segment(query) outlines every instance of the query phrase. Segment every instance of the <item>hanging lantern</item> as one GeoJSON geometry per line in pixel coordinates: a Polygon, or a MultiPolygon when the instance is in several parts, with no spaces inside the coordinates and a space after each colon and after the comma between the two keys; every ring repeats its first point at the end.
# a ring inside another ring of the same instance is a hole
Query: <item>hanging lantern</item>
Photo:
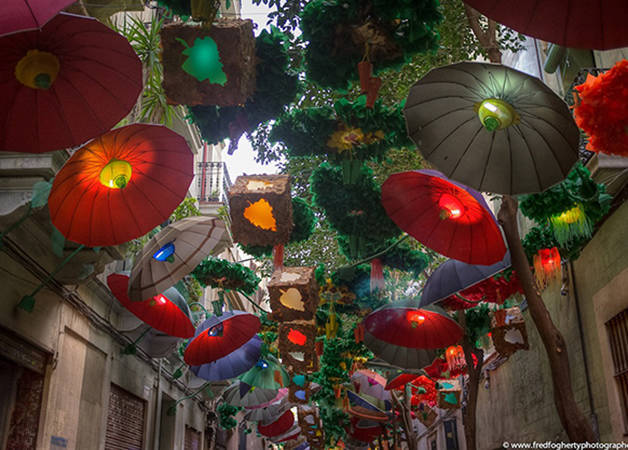
{"type": "Polygon", "coordinates": [[[292,379],[292,381],[289,387],[289,401],[293,403],[300,404],[306,404],[309,402],[311,394],[310,383],[311,382],[307,381],[304,375],[295,375],[292,379]]]}
{"type": "Polygon", "coordinates": [[[561,246],[565,246],[569,242],[579,238],[590,238],[592,234],[593,230],[591,222],[586,215],[582,206],[579,204],[574,206],[570,209],[558,215],[550,217],[550,221],[555,239],[561,246]]]}
{"type": "Polygon", "coordinates": [[[314,316],[319,303],[319,290],[315,275],[315,268],[311,267],[286,267],[281,271],[275,271],[272,276],[267,286],[270,296],[270,305],[273,312],[274,320],[283,321],[306,320],[312,320],[314,316]]]}
{"type": "Polygon", "coordinates": [[[254,175],[252,176],[241,176],[237,178],[229,194],[229,206],[234,240],[244,245],[273,246],[288,243],[293,227],[292,212],[292,202],[290,194],[290,179],[288,175],[254,175]]]}
{"type": "Polygon", "coordinates": [[[293,321],[289,322],[280,323],[279,328],[279,336],[278,340],[280,353],[282,358],[282,362],[293,372],[302,373],[310,373],[318,370],[318,358],[316,354],[315,340],[316,336],[316,324],[303,321],[293,321]]]}
{"type": "Polygon", "coordinates": [[[255,89],[255,42],[252,22],[248,20],[234,19],[222,19],[217,21],[209,28],[177,23],[167,25],[162,28],[161,35],[163,70],[163,87],[170,103],[189,105],[208,104],[222,106],[233,106],[243,104],[251,97],[255,89]]]}
{"type": "Polygon", "coordinates": [[[460,380],[456,379],[448,379],[438,381],[438,407],[442,409],[456,409],[460,407],[461,392],[462,392],[460,380]]]}
{"type": "Polygon", "coordinates": [[[452,346],[446,349],[445,354],[446,359],[449,371],[451,373],[463,371],[466,367],[466,362],[464,352],[461,345],[456,346],[452,346]]]}
{"type": "Polygon", "coordinates": [[[549,282],[559,277],[561,268],[561,257],[557,248],[553,247],[549,249],[540,249],[534,256],[533,261],[535,278],[536,278],[538,286],[542,289],[547,286],[549,282]]]}
{"type": "Polygon", "coordinates": [[[375,258],[370,261],[371,268],[370,279],[370,291],[383,290],[385,287],[385,283],[382,263],[379,258],[375,258]]]}
{"type": "Polygon", "coordinates": [[[490,334],[496,351],[503,356],[509,356],[518,350],[528,350],[529,347],[525,322],[519,307],[496,310],[491,320],[491,330],[490,334]]]}

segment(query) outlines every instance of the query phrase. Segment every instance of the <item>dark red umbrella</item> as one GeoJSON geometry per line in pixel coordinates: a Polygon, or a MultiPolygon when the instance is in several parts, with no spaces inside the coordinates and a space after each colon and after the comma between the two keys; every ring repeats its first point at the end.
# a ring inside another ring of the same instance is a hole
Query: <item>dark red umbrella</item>
{"type": "Polygon", "coordinates": [[[2,14],[0,14],[0,36],[17,32],[42,28],[46,23],[60,11],[76,0],[4,0],[2,6],[2,14]]]}
{"type": "Polygon", "coordinates": [[[294,417],[293,412],[289,410],[284,413],[278,418],[274,421],[268,424],[258,423],[258,432],[262,435],[267,437],[271,437],[280,435],[288,431],[293,426],[294,422],[294,417]]]}
{"type": "Polygon", "coordinates": [[[521,33],[566,47],[584,48],[602,50],[628,46],[628,34],[625,27],[628,22],[628,6],[625,0],[465,0],[465,3],[494,20],[521,33]]]}
{"type": "Polygon", "coordinates": [[[260,327],[260,321],[257,316],[243,311],[228,311],[219,316],[213,316],[204,321],[196,330],[194,338],[189,342],[184,354],[184,361],[191,366],[196,366],[209,363],[225,356],[237,349],[249,341],[256,334],[260,327]]]}
{"type": "Polygon", "coordinates": [[[0,143],[1,151],[37,153],[77,146],[109,130],[130,112],[142,88],[142,65],[128,41],[95,19],[64,13],[60,13],[40,30],[17,33],[0,38],[0,143]]]}
{"type": "Polygon", "coordinates": [[[364,321],[365,329],[376,338],[387,343],[408,348],[432,349],[443,348],[457,343],[463,335],[463,331],[456,321],[450,318],[442,308],[433,305],[420,309],[415,306],[413,301],[404,301],[389,304],[369,314],[364,321]]]}
{"type": "Polygon", "coordinates": [[[118,245],[144,235],[166,220],[185,197],[193,177],[193,156],[184,138],[164,126],[143,124],[136,124],[113,130],[82,147],[69,159],[55,178],[48,202],[52,223],[67,239],[90,247],[118,245]]]}
{"type": "Polygon", "coordinates": [[[382,203],[389,217],[403,230],[426,246],[446,256],[472,264],[488,265],[501,261],[507,251],[498,224],[480,193],[460,183],[448,179],[440,172],[433,170],[418,170],[393,174],[382,185],[382,203]]]}
{"type": "Polygon", "coordinates": [[[399,389],[399,388],[403,389],[406,384],[410,383],[420,376],[418,375],[420,374],[404,373],[403,372],[387,381],[385,388],[387,390],[399,389]]]}
{"type": "Polygon", "coordinates": [[[124,307],[149,326],[168,335],[183,338],[191,338],[194,334],[194,326],[191,321],[189,309],[185,300],[175,288],[168,288],[164,293],[143,301],[137,302],[131,301],[127,294],[129,279],[129,273],[118,273],[107,276],[107,283],[112,293],[124,307]]]}

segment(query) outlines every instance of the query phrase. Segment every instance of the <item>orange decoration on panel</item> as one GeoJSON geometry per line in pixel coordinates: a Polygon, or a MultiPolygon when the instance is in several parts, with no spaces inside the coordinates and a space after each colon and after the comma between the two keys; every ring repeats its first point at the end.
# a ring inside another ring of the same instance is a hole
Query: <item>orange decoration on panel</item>
{"type": "Polygon", "coordinates": [[[245,209],[243,214],[246,219],[256,227],[266,230],[277,231],[277,226],[272,207],[268,201],[262,198],[256,202],[251,204],[245,209]]]}

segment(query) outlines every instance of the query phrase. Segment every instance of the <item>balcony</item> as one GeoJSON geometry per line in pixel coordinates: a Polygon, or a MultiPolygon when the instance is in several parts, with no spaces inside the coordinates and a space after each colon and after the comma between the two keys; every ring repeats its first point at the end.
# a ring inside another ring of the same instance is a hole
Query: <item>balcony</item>
{"type": "Polygon", "coordinates": [[[232,185],[225,162],[198,162],[197,167],[196,178],[199,206],[203,215],[217,215],[220,208],[224,206],[228,211],[228,199],[227,195],[232,185]]]}

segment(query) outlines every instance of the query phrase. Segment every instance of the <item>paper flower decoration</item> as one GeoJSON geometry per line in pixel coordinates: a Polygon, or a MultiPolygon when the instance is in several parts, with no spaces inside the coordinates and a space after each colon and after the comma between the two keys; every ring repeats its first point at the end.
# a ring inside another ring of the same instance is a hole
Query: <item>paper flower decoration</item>
{"type": "Polygon", "coordinates": [[[575,119],[578,126],[589,135],[588,150],[609,154],[613,154],[628,157],[628,88],[628,60],[624,59],[616,63],[612,69],[595,77],[589,74],[584,83],[575,87],[578,93],[574,110],[575,119]]]}

